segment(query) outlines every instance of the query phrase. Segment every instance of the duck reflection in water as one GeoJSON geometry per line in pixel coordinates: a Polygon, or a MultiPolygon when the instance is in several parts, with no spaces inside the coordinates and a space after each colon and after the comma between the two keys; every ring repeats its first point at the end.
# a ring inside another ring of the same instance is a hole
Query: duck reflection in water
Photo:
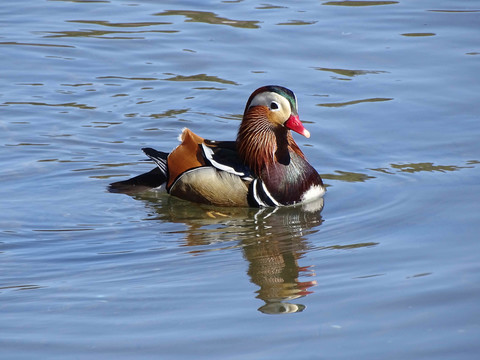
{"type": "Polygon", "coordinates": [[[152,219],[186,224],[188,228],[185,232],[185,245],[194,248],[189,253],[196,254],[213,250],[212,245],[221,250],[223,244],[230,242],[224,248],[232,248],[231,242],[235,241],[234,247],[242,247],[243,255],[249,264],[248,274],[252,282],[258,286],[257,297],[266,303],[257,310],[267,314],[283,314],[303,311],[306,307],[293,301],[311,293],[316,280],[304,281],[299,279],[314,276],[312,266],[298,264],[309,248],[307,237],[318,231],[323,221],[321,215],[324,202],[323,198],[299,206],[255,209],[251,208],[222,208],[205,205],[188,203],[171,197],[162,197],[160,205],[148,201],[155,208],[156,216],[152,219]]]}

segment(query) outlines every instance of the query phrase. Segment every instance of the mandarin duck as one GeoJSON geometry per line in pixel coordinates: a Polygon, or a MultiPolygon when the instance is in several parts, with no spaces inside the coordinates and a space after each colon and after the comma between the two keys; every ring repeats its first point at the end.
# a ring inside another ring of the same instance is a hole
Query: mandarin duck
{"type": "Polygon", "coordinates": [[[165,187],[168,193],[177,197],[195,202],[223,206],[246,206],[259,207],[293,205],[320,198],[326,191],[319,173],[307,162],[303,153],[292,137],[290,129],[308,138],[310,134],[299,120],[296,97],[291,90],[280,86],[264,86],[254,91],[248,99],[236,141],[220,141],[206,140],[185,127],[179,138],[181,142],[171,153],[162,152],[151,148],[143,148],[144,153],[156,163],[157,167],[149,172],[124,181],[112,183],[109,188],[111,192],[134,193],[149,189],[165,187]]]}

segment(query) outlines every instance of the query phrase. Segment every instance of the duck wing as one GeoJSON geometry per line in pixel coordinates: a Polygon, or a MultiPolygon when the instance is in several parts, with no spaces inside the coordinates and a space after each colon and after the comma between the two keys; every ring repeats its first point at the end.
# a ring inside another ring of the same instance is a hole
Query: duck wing
{"type": "Polygon", "coordinates": [[[253,179],[250,168],[240,160],[237,150],[235,141],[221,141],[205,140],[201,145],[203,154],[209,164],[219,170],[225,171],[234,175],[236,175],[247,181],[252,181],[253,179]]]}

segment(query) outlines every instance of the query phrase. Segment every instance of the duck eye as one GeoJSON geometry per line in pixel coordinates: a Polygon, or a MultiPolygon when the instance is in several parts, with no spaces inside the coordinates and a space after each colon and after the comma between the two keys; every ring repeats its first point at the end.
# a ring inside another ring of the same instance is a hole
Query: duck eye
{"type": "Polygon", "coordinates": [[[278,103],[274,102],[273,101],[270,105],[270,109],[273,110],[275,110],[279,108],[279,107],[278,103]]]}

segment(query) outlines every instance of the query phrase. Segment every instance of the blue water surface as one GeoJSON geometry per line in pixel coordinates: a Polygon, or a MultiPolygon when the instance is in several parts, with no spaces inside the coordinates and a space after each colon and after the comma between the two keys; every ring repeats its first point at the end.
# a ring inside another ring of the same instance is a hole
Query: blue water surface
{"type": "Polygon", "coordinates": [[[480,2],[470,0],[328,1],[276,2],[224,1],[23,0],[0,3],[2,26],[0,30],[0,177],[1,181],[0,254],[0,345],[2,359],[213,359],[477,359],[480,349],[480,275],[478,235],[480,231],[480,113],[478,103],[480,88],[480,2]],[[312,135],[308,140],[296,134],[294,138],[329,187],[323,203],[310,207],[267,209],[228,209],[200,205],[154,193],[131,196],[107,192],[108,184],[152,169],[140,149],[148,145],[167,152],[175,147],[180,130],[186,126],[205,138],[234,140],[247,98],[254,89],[265,84],[285,85],[297,94],[300,117],[312,135]]]}

